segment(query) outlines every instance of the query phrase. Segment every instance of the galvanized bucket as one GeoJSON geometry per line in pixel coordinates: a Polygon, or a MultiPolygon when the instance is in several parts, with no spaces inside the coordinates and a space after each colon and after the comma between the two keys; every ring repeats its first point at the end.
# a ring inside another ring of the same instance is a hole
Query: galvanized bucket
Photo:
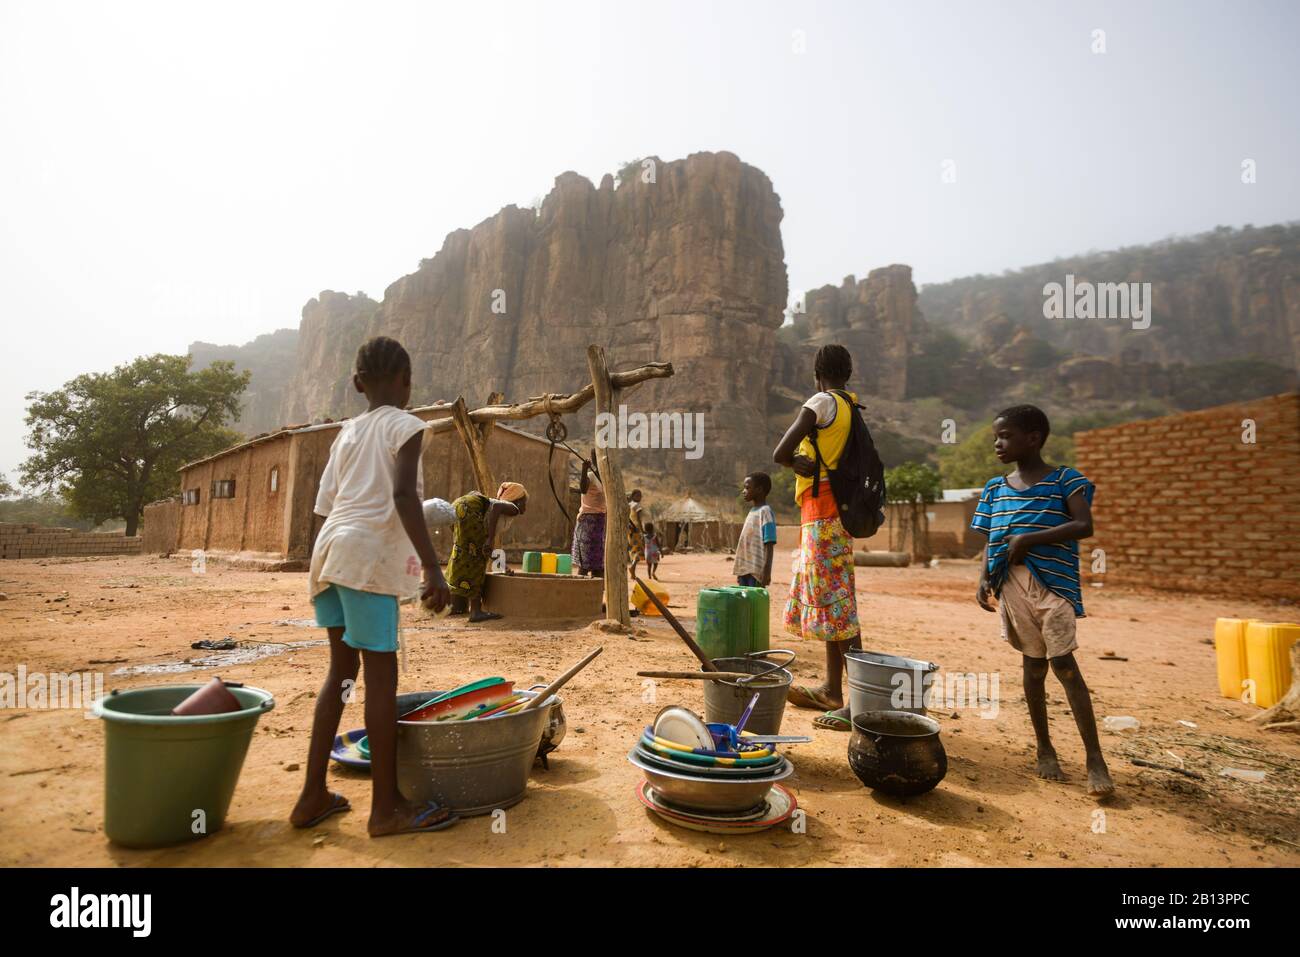
{"type": "Polygon", "coordinates": [[[924,716],[935,671],[939,669],[939,664],[868,651],[850,651],[845,654],[851,717],[870,711],[903,711],[924,716]]]}
{"type": "MultiPolygon", "coordinates": [[[[420,802],[433,801],[464,816],[480,815],[517,804],[525,795],[529,774],[551,717],[550,705],[496,718],[462,721],[426,722],[397,721],[397,774],[399,791],[409,800],[420,802]]],[[[398,714],[408,712],[442,692],[434,690],[409,693],[397,696],[398,714]]]]}
{"type": "Polygon", "coordinates": [[[788,668],[795,658],[794,652],[782,649],[755,652],[745,657],[713,659],[713,663],[720,671],[743,672],[762,676],[752,680],[741,679],[705,681],[705,722],[735,724],[756,692],[760,697],[744,729],[756,734],[779,734],[792,676],[788,668]],[[779,666],[762,660],[766,655],[789,654],[789,659],[779,666]]]}

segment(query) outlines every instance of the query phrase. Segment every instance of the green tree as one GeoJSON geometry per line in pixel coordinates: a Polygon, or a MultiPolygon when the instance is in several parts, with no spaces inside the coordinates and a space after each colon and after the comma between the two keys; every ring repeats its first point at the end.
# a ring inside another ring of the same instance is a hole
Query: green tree
{"type": "Polygon", "coordinates": [[[942,485],[939,473],[931,467],[922,463],[908,462],[886,471],[885,478],[888,502],[898,503],[933,502],[942,494],[942,485]]]}
{"type": "Polygon", "coordinates": [[[4,473],[0,473],[0,498],[9,498],[17,495],[18,491],[10,482],[4,473]]]}
{"type": "Polygon", "coordinates": [[[896,506],[898,521],[892,522],[890,532],[891,548],[910,552],[917,561],[928,561],[930,557],[928,537],[928,520],[926,504],[934,501],[943,493],[939,474],[935,469],[922,463],[908,462],[886,471],[885,476],[887,500],[896,506]]]}
{"type": "Polygon", "coordinates": [[[145,503],[176,492],[176,470],[186,462],[209,455],[238,441],[241,436],[225,425],[239,415],[240,399],[251,373],[236,373],[232,361],[218,361],[199,371],[191,371],[191,357],[156,354],[116,367],[111,373],[82,374],[55,391],[28,393],[27,443],[35,452],[21,467],[23,485],[59,492],[76,515],[98,523],[117,516],[126,522],[126,535],[135,535],[145,503]]]}
{"type": "Polygon", "coordinates": [[[0,523],[30,524],[48,527],[63,527],[86,531],[94,529],[100,523],[73,515],[67,502],[57,492],[47,492],[39,495],[28,495],[0,500],[0,523]]]}
{"type": "MultiPolygon", "coordinates": [[[[990,478],[1008,472],[1008,466],[1000,462],[994,452],[992,423],[973,432],[963,441],[955,445],[942,447],[938,452],[939,470],[943,486],[949,488],[982,487],[990,478]]],[[[1074,444],[1070,437],[1053,432],[1049,436],[1043,454],[1044,460],[1055,465],[1074,465],[1074,444]]]]}

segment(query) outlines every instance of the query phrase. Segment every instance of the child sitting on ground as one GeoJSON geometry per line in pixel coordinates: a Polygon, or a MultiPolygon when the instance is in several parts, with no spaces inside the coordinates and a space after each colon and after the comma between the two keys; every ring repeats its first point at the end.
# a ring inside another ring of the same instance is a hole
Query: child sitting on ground
{"type": "Polygon", "coordinates": [[[984,488],[970,527],[987,536],[976,602],[988,612],[1000,611],[1003,638],[1023,656],[1023,688],[1037,742],[1037,774],[1046,780],[1066,780],[1049,736],[1044,682],[1049,666],[1063,686],[1085,748],[1089,795],[1108,796],[1115,790],[1101,751],[1090,695],[1073,653],[1076,648],[1076,618],[1084,615],[1080,589],[1077,540],[1092,536],[1091,503],[1095,486],[1074,468],[1047,465],[1040,455],[1051,429],[1046,414],[1032,405],[1017,405],[1002,412],[994,419],[994,450],[999,461],[1017,466],[1011,474],[991,479],[984,488]],[[998,610],[988,603],[991,593],[999,599],[998,610]]]}
{"type": "Polygon", "coordinates": [[[456,816],[432,802],[416,805],[399,795],[396,770],[396,704],[399,597],[418,593],[438,611],[449,602],[448,588],[423,518],[421,458],[425,422],[403,410],[411,394],[411,362],[406,350],[392,338],[378,337],[367,341],[358,352],[352,385],[368,399],[368,411],[343,422],[323,472],[314,511],[326,519],[313,545],[308,585],[317,623],[327,629],[330,651],[329,672],[317,698],[303,789],[290,818],[297,828],[312,828],[331,815],[350,809],[346,799],[326,788],[326,769],[344,705],[350,698],[362,660],[365,667],[365,718],[371,757],[372,803],[368,829],[371,836],[438,830],[456,821],[456,816]]]}
{"type": "Polygon", "coordinates": [[[647,522],[644,527],[644,545],[648,577],[652,580],[658,580],[656,570],[661,559],[661,545],[653,523],[647,522]]]}
{"type": "Polygon", "coordinates": [[[771,478],[766,472],[752,472],[744,478],[743,497],[751,506],[744,523],[736,547],[733,571],[740,586],[770,586],[775,544],[777,539],[775,518],[771,507],[765,502],[771,490],[771,478]]]}

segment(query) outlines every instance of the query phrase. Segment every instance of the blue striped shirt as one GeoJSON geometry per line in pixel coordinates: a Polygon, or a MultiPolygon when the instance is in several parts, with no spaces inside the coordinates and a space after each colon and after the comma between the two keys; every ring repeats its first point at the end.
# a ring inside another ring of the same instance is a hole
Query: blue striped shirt
{"type": "MultiPolygon", "coordinates": [[[[1068,497],[1081,492],[1091,505],[1095,486],[1076,469],[1059,466],[1029,489],[1018,490],[1010,486],[1004,475],[991,479],[984,488],[971,523],[971,529],[988,536],[987,561],[987,578],[995,594],[999,594],[1007,573],[1007,539],[1014,535],[1054,528],[1071,520],[1066,503],[1068,497]]],[[[1045,587],[1071,603],[1078,617],[1084,616],[1080,585],[1077,541],[1031,546],[1024,563],[1045,587]]]]}

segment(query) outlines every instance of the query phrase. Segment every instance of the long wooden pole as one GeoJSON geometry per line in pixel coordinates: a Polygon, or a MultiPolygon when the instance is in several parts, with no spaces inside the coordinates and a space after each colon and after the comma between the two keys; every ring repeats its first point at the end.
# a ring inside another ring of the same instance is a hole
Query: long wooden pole
{"type": "Polygon", "coordinates": [[[689,634],[652,589],[637,576],[635,580],[659,612],[676,632],[692,653],[700,662],[705,671],[713,672],[719,670],[698,644],[689,634]]]}
{"type": "MultiPolygon", "coordinates": [[[[605,567],[604,572],[606,617],[630,629],[630,616],[627,573],[629,516],[622,478],[613,449],[606,444],[595,443],[597,462],[606,502],[607,515],[605,535],[605,567]]],[[[586,351],[597,413],[614,414],[616,391],[611,381],[603,348],[592,344],[586,351]]]]}

